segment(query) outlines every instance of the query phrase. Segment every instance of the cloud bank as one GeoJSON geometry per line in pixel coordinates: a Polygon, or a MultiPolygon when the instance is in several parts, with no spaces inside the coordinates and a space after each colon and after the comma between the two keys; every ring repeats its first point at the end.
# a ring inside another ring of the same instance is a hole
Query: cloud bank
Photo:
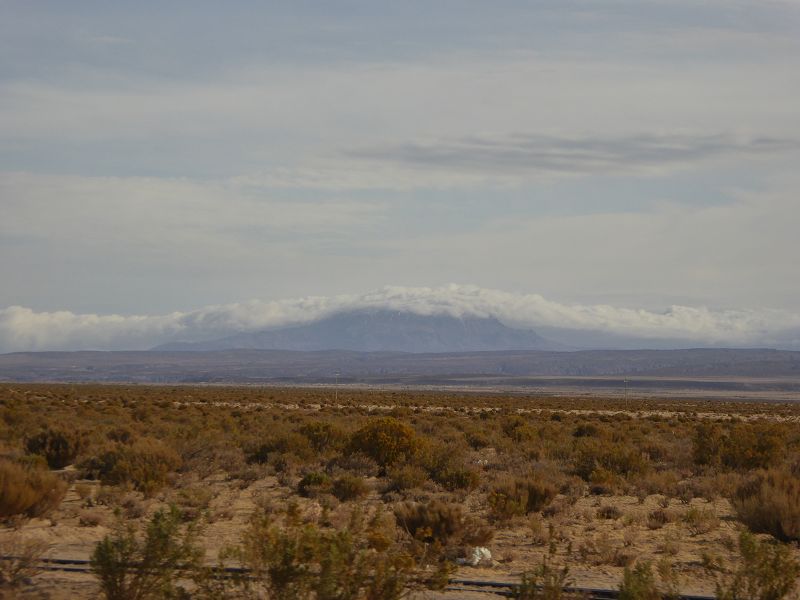
{"type": "Polygon", "coordinates": [[[0,352],[59,350],[101,350],[146,349],[172,340],[194,341],[217,338],[232,334],[310,322],[340,311],[367,309],[405,310],[424,315],[443,314],[454,316],[493,316],[512,327],[549,327],[576,330],[589,330],[644,339],[690,340],[699,345],[800,347],[800,314],[776,310],[714,310],[703,307],[673,306],[662,312],[602,305],[565,304],[548,300],[537,294],[518,294],[472,286],[450,285],[434,288],[385,287],[362,295],[316,296],[275,301],[254,301],[206,307],[192,311],[150,316],[79,314],[67,311],[39,312],[17,305],[0,310],[0,352]]]}

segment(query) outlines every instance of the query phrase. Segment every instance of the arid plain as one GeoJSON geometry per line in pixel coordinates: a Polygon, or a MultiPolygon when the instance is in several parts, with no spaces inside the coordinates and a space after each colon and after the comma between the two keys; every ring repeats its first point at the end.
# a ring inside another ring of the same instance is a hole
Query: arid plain
{"type": "MultiPolygon", "coordinates": [[[[741,533],[752,529],[760,540],[796,542],[798,534],[798,464],[800,403],[646,398],[554,397],[478,393],[302,388],[5,384],[0,389],[5,505],[21,472],[38,479],[43,496],[30,507],[5,506],[0,538],[6,557],[27,548],[42,557],[88,560],[101,540],[119,533],[120,523],[143,531],[158,510],[172,506],[180,517],[180,530],[191,526],[202,563],[247,564],[246,548],[257,519],[267,514],[278,528],[285,528],[289,518],[322,531],[347,531],[356,512],[373,528],[379,522],[388,545],[414,559],[413,579],[440,571],[453,578],[517,582],[523,574],[548,569],[573,586],[617,589],[626,572],[646,564],[661,591],[712,595],[735,578],[742,565],[741,533]],[[475,547],[489,549],[474,566],[475,547]]],[[[91,572],[33,571],[17,583],[16,592],[32,598],[98,597],[101,585],[91,572]]],[[[786,543],[787,560],[800,556],[796,547],[786,543]]],[[[202,593],[186,572],[185,588],[202,593]]],[[[246,594],[232,584],[225,595],[246,594]]]]}

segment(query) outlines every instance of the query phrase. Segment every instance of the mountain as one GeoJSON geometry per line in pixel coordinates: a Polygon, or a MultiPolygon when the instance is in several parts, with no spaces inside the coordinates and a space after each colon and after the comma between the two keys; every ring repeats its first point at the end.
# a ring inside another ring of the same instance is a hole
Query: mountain
{"type": "Polygon", "coordinates": [[[349,350],[363,352],[390,351],[417,353],[434,353],[511,350],[556,350],[564,348],[530,330],[512,329],[492,317],[456,317],[444,315],[421,315],[409,312],[385,310],[340,312],[312,323],[256,332],[242,333],[220,339],[200,342],[177,342],[165,344],[153,349],[160,351],[211,351],[239,349],[314,351],[323,350],[349,350]]]}

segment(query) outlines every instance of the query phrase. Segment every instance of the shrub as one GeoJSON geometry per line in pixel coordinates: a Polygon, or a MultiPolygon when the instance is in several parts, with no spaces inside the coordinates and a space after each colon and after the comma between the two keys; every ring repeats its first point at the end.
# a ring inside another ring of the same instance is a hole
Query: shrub
{"type": "Polygon", "coordinates": [[[426,450],[423,462],[432,480],[451,491],[463,489],[470,490],[476,488],[480,481],[480,475],[475,469],[466,465],[462,452],[444,444],[440,444],[426,450]]]}
{"type": "Polygon", "coordinates": [[[435,481],[440,484],[449,491],[464,490],[471,490],[477,487],[480,482],[480,475],[477,470],[466,466],[452,466],[438,472],[435,481]]]}
{"type": "Polygon", "coordinates": [[[421,467],[414,465],[405,464],[405,465],[396,466],[389,469],[388,473],[389,481],[388,489],[397,491],[421,487],[428,480],[428,473],[421,467]]]}
{"type": "Polygon", "coordinates": [[[656,585],[650,562],[645,561],[637,563],[633,568],[626,567],[623,573],[623,578],[620,584],[618,596],[619,600],[661,600],[661,595],[656,585]]]}
{"type": "Polygon", "coordinates": [[[519,600],[560,600],[571,595],[563,589],[570,585],[569,578],[569,571],[566,566],[560,569],[550,566],[546,559],[543,559],[542,565],[532,571],[523,573],[520,585],[515,587],[512,592],[512,597],[519,600]]]}
{"type": "Polygon", "coordinates": [[[693,439],[693,458],[696,464],[707,466],[721,465],[729,469],[748,470],[773,466],[778,462],[783,451],[784,443],[784,432],[774,424],[759,423],[755,424],[742,423],[734,426],[726,434],[717,423],[701,423],[696,427],[693,439]]]}
{"type": "Polygon", "coordinates": [[[650,512],[647,517],[647,525],[649,529],[653,530],[662,528],[666,524],[674,521],[676,517],[662,508],[660,508],[650,512]]]}
{"type": "Polygon", "coordinates": [[[23,585],[32,577],[40,572],[40,561],[47,549],[47,544],[41,541],[23,540],[20,533],[15,533],[0,542],[0,598],[13,598],[18,596],[12,594],[8,596],[4,595],[3,590],[15,590],[23,585]]]}
{"type": "Polygon", "coordinates": [[[518,444],[535,440],[537,436],[536,430],[531,426],[527,420],[520,416],[510,416],[502,424],[502,432],[513,441],[518,444]]]}
{"type": "Polygon", "coordinates": [[[467,545],[472,546],[482,546],[488,544],[492,539],[494,531],[482,521],[464,516],[461,506],[453,504],[447,504],[438,500],[432,500],[427,503],[404,503],[395,508],[395,516],[399,527],[404,530],[415,540],[440,547],[467,545]]]}
{"type": "MultiPolygon", "coordinates": [[[[179,489],[175,497],[176,503],[180,509],[182,517],[184,521],[193,521],[200,517],[201,513],[209,508],[212,499],[214,495],[212,491],[209,487],[200,485],[179,489]]],[[[131,506],[135,506],[135,498],[128,498],[131,506]]]]}
{"type": "Polygon", "coordinates": [[[346,441],[346,435],[340,428],[336,427],[330,423],[319,421],[315,421],[305,424],[299,428],[298,432],[307,438],[309,442],[316,452],[321,453],[342,448],[346,441]]]}
{"type": "Polygon", "coordinates": [[[491,440],[487,434],[481,431],[471,431],[466,434],[466,440],[468,444],[472,449],[477,450],[491,446],[491,440]]]}
{"type": "Polygon", "coordinates": [[[66,493],[67,485],[57,476],[49,472],[31,467],[27,468],[5,459],[0,459],[0,519],[6,519],[13,516],[20,515],[31,517],[38,517],[46,514],[57,507],[66,493]]]}
{"type": "Polygon", "coordinates": [[[723,435],[721,427],[717,423],[709,422],[703,422],[696,426],[693,438],[693,447],[692,456],[695,463],[699,465],[708,466],[712,466],[720,464],[723,445],[723,435]]]}
{"type": "Polygon", "coordinates": [[[87,437],[85,432],[69,431],[48,428],[26,440],[26,447],[27,451],[44,457],[49,467],[53,469],[61,469],[72,463],[77,456],[86,446],[87,437]]]}
{"type": "Polygon", "coordinates": [[[621,478],[616,474],[600,466],[596,466],[589,475],[588,482],[590,483],[589,492],[594,495],[606,495],[614,493],[621,483],[621,478]]]}
{"type": "Polygon", "coordinates": [[[358,518],[352,518],[348,527],[340,531],[325,531],[313,524],[302,525],[292,520],[279,525],[268,515],[253,521],[245,536],[245,541],[238,560],[252,569],[253,582],[249,584],[251,588],[258,586],[265,596],[278,600],[293,600],[313,597],[319,600],[344,600],[360,598],[370,598],[376,600],[397,600],[407,594],[410,588],[414,588],[419,580],[416,566],[406,551],[385,534],[375,531],[374,521],[366,528],[358,518]]]}
{"type": "Polygon", "coordinates": [[[716,515],[713,509],[702,509],[695,507],[691,507],[684,516],[684,520],[691,534],[696,535],[707,533],[715,529],[719,526],[719,519],[716,515]]]}
{"type": "Polygon", "coordinates": [[[257,446],[248,456],[248,461],[262,464],[266,463],[275,455],[283,455],[292,454],[304,461],[308,461],[314,457],[315,453],[310,441],[307,437],[298,433],[291,432],[284,434],[275,436],[257,446]]]}
{"type": "Polygon", "coordinates": [[[350,440],[350,451],[362,453],[374,460],[382,468],[413,458],[420,448],[420,443],[413,429],[408,425],[391,417],[384,417],[372,421],[355,432],[350,440]]]}
{"type": "Polygon", "coordinates": [[[179,468],[181,461],[176,452],[159,441],[151,438],[139,438],[131,445],[117,445],[83,462],[81,467],[87,477],[99,479],[105,485],[129,484],[146,495],[151,495],[163,486],[169,473],[179,468]]]}
{"type": "Polygon", "coordinates": [[[732,499],[732,503],[741,521],[751,530],[758,533],[767,533],[782,541],[800,541],[800,479],[789,470],[784,468],[758,472],[740,486],[732,499]]]}
{"type": "Polygon", "coordinates": [[[79,522],[81,526],[94,527],[103,524],[105,521],[105,515],[103,512],[96,510],[86,509],[79,512],[79,522]]]}
{"type": "Polygon", "coordinates": [[[622,512],[616,507],[611,505],[604,505],[597,510],[597,514],[598,518],[615,520],[620,518],[622,516],[622,512]]]}
{"type": "Polygon", "coordinates": [[[596,425],[589,423],[585,423],[577,426],[573,432],[573,437],[596,437],[599,433],[599,429],[596,425]]]}
{"type": "Polygon", "coordinates": [[[336,468],[366,477],[373,477],[379,475],[381,471],[381,467],[379,467],[375,460],[364,454],[356,451],[355,453],[342,455],[335,458],[328,463],[328,468],[332,470],[336,468]]]}
{"type": "Polygon", "coordinates": [[[91,557],[91,568],[100,582],[101,589],[107,600],[144,600],[149,599],[182,597],[186,594],[176,583],[176,572],[183,567],[190,567],[199,563],[201,553],[195,546],[195,530],[191,526],[181,533],[181,512],[173,506],[168,510],[157,511],[147,526],[143,538],[130,526],[118,528],[114,534],[107,536],[96,545],[91,557]]]}
{"type": "Polygon", "coordinates": [[[503,481],[495,486],[488,496],[488,501],[492,515],[496,519],[501,521],[541,510],[551,502],[556,497],[556,488],[550,484],[531,477],[527,478],[516,478],[503,481]]]}
{"type": "Polygon", "coordinates": [[[412,538],[429,543],[437,542],[444,546],[463,535],[464,531],[464,515],[461,507],[453,504],[446,504],[437,500],[433,500],[425,504],[417,503],[403,503],[394,510],[398,525],[410,534],[412,538]]]}
{"type": "Polygon", "coordinates": [[[736,571],[726,579],[718,580],[716,586],[716,597],[720,600],[779,600],[787,596],[796,588],[800,570],[800,564],[794,557],[790,547],[782,544],[759,541],[750,533],[742,532],[739,541],[739,550],[742,560],[736,571]]]}
{"type": "Polygon", "coordinates": [[[314,497],[320,494],[329,492],[331,488],[331,479],[327,474],[319,472],[308,472],[301,480],[298,484],[298,492],[301,496],[308,497],[314,497]]]}
{"type": "Polygon", "coordinates": [[[616,442],[590,437],[576,438],[575,467],[575,473],[586,481],[590,481],[594,472],[602,470],[615,475],[625,477],[636,474],[641,474],[648,470],[650,464],[648,459],[636,448],[625,443],[616,442]]]}
{"type": "Polygon", "coordinates": [[[776,464],[781,456],[785,444],[782,431],[776,428],[774,424],[742,424],[735,427],[727,438],[723,448],[722,463],[732,469],[748,470],[762,468],[767,468],[776,464]]]}
{"type": "Polygon", "coordinates": [[[343,502],[355,500],[366,496],[369,492],[369,488],[364,479],[358,476],[350,474],[345,474],[333,480],[332,490],[332,494],[339,500],[343,502]]]}

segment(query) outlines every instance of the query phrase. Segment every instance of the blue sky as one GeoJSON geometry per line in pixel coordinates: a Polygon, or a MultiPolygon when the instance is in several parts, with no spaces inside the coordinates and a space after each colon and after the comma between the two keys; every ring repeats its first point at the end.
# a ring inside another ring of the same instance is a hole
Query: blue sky
{"type": "Polygon", "coordinates": [[[461,1],[420,2],[1,2],[0,9],[0,305],[43,313],[160,315],[246,301],[367,293],[387,285],[436,288],[452,282],[524,295],[538,294],[557,303],[664,311],[674,304],[699,308],[800,313],[797,243],[800,173],[800,3],[793,1],[461,1]]]}

